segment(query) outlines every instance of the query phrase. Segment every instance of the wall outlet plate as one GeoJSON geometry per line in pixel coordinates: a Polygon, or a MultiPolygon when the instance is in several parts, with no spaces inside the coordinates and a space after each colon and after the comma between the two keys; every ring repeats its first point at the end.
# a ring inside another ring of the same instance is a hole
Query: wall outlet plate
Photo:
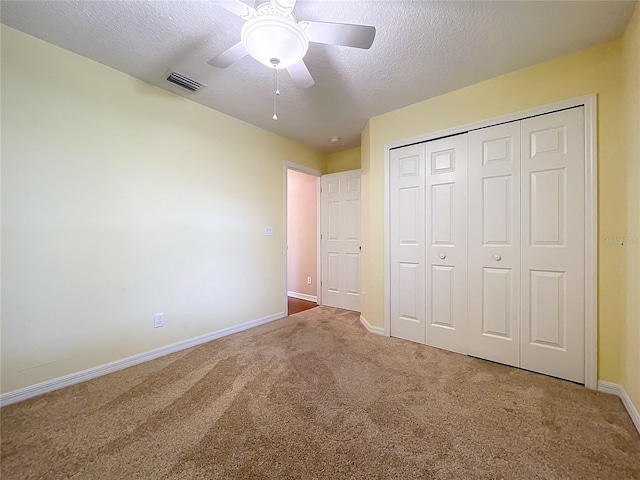
{"type": "Polygon", "coordinates": [[[307,284],[310,285],[312,284],[312,278],[313,277],[309,276],[307,278],[307,284]]]}
{"type": "Polygon", "coordinates": [[[164,314],[162,313],[156,313],[158,314],[154,314],[154,328],[159,328],[164,326],[164,314]]]}

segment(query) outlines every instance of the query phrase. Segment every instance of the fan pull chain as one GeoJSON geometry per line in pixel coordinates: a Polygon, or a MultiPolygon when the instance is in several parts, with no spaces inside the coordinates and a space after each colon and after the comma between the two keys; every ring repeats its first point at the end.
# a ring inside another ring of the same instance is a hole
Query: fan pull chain
{"type": "Polygon", "coordinates": [[[274,63],[275,76],[276,82],[276,89],[274,93],[274,109],[273,120],[277,120],[278,119],[277,114],[277,97],[280,93],[279,88],[279,82],[277,64],[274,63]]]}
{"type": "Polygon", "coordinates": [[[272,118],[273,120],[277,120],[278,119],[277,114],[277,97],[278,96],[274,95],[274,113],[272,118]]]}
{"type": "Polygon", "coordinates": [[[273,120],[278,120],[277,113],[277,98],[280,94],[279,85],[279,79],[277,66],[279,65],[280,61],[278,58],[271,58],[270,61],[274,68],[275,72],[275,78],[276,88],[274,94],[274,109],[273,120]]]}

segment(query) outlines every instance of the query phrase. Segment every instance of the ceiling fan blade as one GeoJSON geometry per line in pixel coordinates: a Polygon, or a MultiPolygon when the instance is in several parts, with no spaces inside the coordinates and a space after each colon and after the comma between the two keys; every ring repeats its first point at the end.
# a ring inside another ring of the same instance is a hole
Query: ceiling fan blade
{"type": "Polygon", "coordinates": [[[333,45],[339,45],[364,49],[369,49],[374,41],[376,30],[374,26],[334,23],[303,21],[298,24],[305,30],[310,42],[322,43],[333,45]]]}
{"type": "Polygon", "coordinates": [[[249,6],[239,0],[223,0],[216,2],[216,3],[228,11],[246,20],[255,16],[256,16],[256,10],[249,6]]]}
{"type": "Polygon", "coordinates": [[[300,60],[300,61],[286,68],[293,82],[297,88],[303,89],[308,88],[314,85],[315,83],[304,61],[300,60]]]}
{"type": "Polygon", "coordinates": [[[235,62],[239,60],[248,54],[242,42],[240,42],[235,45],[224,51],[217,56],[211,59],[207,62],[208,64],[218,68],[226,68],[235,62]]]}

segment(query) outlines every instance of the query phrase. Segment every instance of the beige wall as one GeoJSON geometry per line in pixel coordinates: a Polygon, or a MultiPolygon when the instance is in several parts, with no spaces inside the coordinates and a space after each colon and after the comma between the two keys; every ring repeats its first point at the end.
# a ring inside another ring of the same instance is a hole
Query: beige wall
{"type": "MultiPolygon", "coordinates": [[[[627,230],[627,188],[639,189],[635,180],[627,180],[628,162],[637,165],[637,159],[625,159],[625,117],[638,117],[628,113],[638,105],[629,104],[623,93],[623,40],[615,41],[505,75],[370,119],[368,130],[370,158],[362,162],[369,186],[367,196],[363,196],[363,209],[370,212],[368,228],[363,231],[363,280],[366,292],[363,301],[363,315],[372,325],[382,326],[386,306],[383,300],[384,284],[383,269],[384,247],[383,225],[384,173],[384,145],[388,143],[587,94],[596,93],[598,98],[599,226],[599,239],[624,235],[627,230]]],[[[630,249],[602,241],[599,245],[598,317],[599,325],[599,378],[617,383],[623,382],[623,362],[630,362],[621,358],[625,328],[637,332],[637,313],[634,321],[626,322],[627,274],[630,249]]],[[[634,356],[640,347],[640,341],[637,336],[628,340],[628,355],[634,356]]],[[[630,39],[629,43],[637,45],[637,40],[630,39]]],[[[628,293],[637,297],[637,291],[628,293]]]]}
{"type": "Polygon", "coordinates": [[[621,382],[640,412],[640,4],[636,9],[623,39],[624,96],[626,116],[624,130],[627,184],[627,240],[623,248],[626,253],[626,283],[627,299],[624,329],[622,333],[622,356],[621,361],[622,369],[621,382]]]}
{"type": "Polygon", "coordinates": [[[361,167],[361,147],[357,147],[352,149],[347,150],[328,155],[326,162],[327,167],[325,172],[329,174],[360,169],[361,167]]]}
{"type": "Polygon", "coordinates": [[[317,297],[317,216],[318,212],[317,197],[317,177],[292,170],[288,170],[287,230],[288,259],[287,266],[288,291],[317,297]],[[310,275],[313,284],[307,285],[307,279],[310,275]]]}
{"type": "Polygon", "coordinates": [[[2,392],[7,392],[192,337],[284,311],[284,161],[292,161],[322,171],[324,155],[2,25],[2,143],[1,147],[2,345],[2,392]],[[165,313],[165,328],[153,329],[153,313],[165,313]],[[264,226],[273,226],[273,237],[264,236],[264,226]]]}

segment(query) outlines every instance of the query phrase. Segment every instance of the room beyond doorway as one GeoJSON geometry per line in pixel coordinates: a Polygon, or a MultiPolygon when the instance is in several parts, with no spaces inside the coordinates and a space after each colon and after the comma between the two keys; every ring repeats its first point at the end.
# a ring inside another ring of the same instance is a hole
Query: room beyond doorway
{"type": "Polygon", "coordinates": [[[288,314],[291,315],[305,311],[318,306],[319,305],[315,302],[304,300],[293,297],[288,297],[288,314]]]}
{"type": "Polygon", "coordinates": [[[320,178],[321,172],[287,162],[285,166],[286,204],[286,238],[285,253],[286,257],[285,282],[286,295],[285,302],[288,314],[293,313],[287,309],[293,306],[294,313],[308,309],[321,303],[320,280],[321,275],[319,258],[320,226],[320,178]],[[299,304],[295,300],[307,301],[299,304]]]}

